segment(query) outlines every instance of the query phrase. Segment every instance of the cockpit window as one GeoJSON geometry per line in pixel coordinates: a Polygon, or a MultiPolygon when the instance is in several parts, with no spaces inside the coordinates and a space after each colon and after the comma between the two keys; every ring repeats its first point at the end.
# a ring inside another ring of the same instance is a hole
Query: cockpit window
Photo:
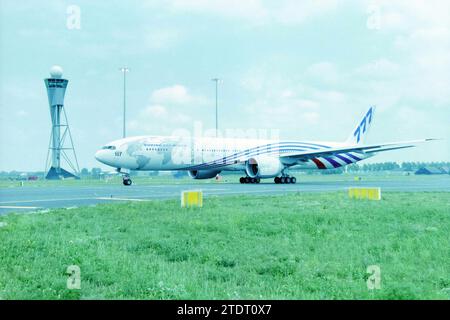
{"type": "Polygon", "coordinates": [[[114,146],[105,146],[101,149],[108,150],[114,150],[117,148],[114,146]]]}

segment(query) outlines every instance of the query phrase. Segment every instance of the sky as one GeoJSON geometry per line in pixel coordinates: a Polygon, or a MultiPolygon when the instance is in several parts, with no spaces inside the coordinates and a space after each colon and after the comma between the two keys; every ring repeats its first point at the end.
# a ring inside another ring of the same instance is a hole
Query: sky
{"type": "Polygon", "coordinates": [[[274,1],[258,0],[135,0],[125,1],[1,0],[0,5],[0,171],[42,171],[45,167],[51,124],[44,81],[52,65],[60,65],[69,83],[66,93],[65,106],[79,162],[80,168],[104,167],[94,160],[94,152],[105,144],[122,136],[123,78],[120,67],[127,66],[127,135],[167,135],[196,131],[208,134],[215,125],[215,86],[211,79],[217,77],[223,79],[219,85],[219,126],[223,135],[238,129],[241,134],[286,139],[344,141],[369,107],[374,104],[377,109],[367,143],[391,142],[427,138],[440,138],[444,140],[423,144],[416,148],[379,154],[370,161],[450,161],[450,2],[438,0],[419,1],[349,0],[274,1]]]}

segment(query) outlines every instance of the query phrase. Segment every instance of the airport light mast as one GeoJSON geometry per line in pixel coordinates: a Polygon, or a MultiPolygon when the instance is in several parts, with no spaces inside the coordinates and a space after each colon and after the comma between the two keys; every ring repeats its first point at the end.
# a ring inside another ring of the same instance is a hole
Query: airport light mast
{"type": "Polygon", "coordinates": [[[130,72],[129,71],[129,68],[125,67],[120,68],[120,70],[123,74],[123,138],[127,137],[126,136],[126,73],[130,72]]]}
{"type": "Polygon", "coordinates": [[[212,78],[214,79],[210,79],[215,82],[215,117],[216,133],[216,137],[218,137],[218,83],[222,81],[221,80],[220,78],[212,78]]]}

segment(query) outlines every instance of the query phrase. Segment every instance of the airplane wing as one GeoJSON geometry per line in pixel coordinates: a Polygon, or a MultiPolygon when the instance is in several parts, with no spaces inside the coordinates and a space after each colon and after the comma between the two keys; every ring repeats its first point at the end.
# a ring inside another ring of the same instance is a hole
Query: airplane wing
{"type": "Polygon", "coordinates": [[[349,152],[360,152],[369,154],[399,149],[415,147],[415,144],[429,141],[438,140],[436,139],[424,139],[420,140],[417,140],[401,142],[397,142],[378,144],[362,146],[363,145],[358,145],[342,147],[325,149],[303,152],[295,152],[284,154],[279,157],[283,160],[306,160],[311,159],[317,157],[322,157],[331,156],[342,153],[349,152]]]}

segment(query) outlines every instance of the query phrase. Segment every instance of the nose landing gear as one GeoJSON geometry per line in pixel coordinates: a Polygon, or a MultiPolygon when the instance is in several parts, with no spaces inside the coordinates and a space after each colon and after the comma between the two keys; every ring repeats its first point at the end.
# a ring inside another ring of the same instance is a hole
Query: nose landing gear
{"type": "Polygon", "coordinates": [[[118,168],[117,167],[116,172],[122,175],[123,179],[123,185],[127,186],[131,186],[132,185],[132,181],[130,177],[130,171],[128,170],[124,170],[120,168],[118,168]]]}
{"type": "Polygon", "coordinates": [[[125,186],[129,186],[132,185],[132,181],[130,177],[125,175],[123,177],[123,183],[125,186]]]}

